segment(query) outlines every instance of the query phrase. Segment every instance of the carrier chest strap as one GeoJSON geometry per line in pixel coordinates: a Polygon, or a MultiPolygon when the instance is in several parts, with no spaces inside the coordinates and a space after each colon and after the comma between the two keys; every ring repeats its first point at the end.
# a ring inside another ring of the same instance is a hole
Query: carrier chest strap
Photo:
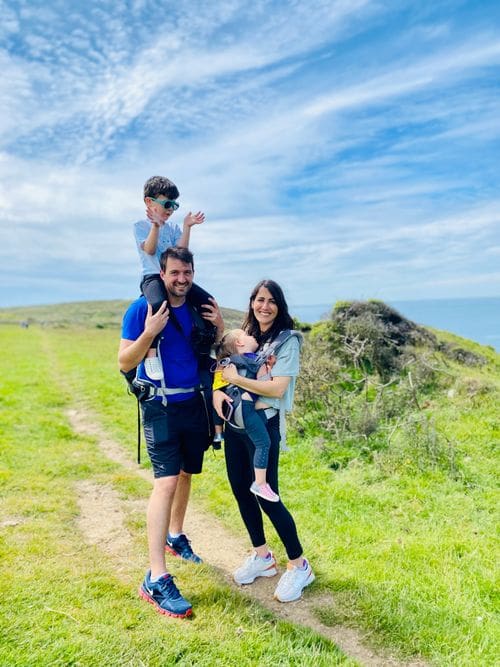
{"type": "Polygon", "coordinates": [[[149,392],[148,398],[155,397],[164,397],[172,395],[179,394],[193,393],[197,391],[199,387],[180,388],[172,387],[164,387],[148,386],[149,392]]]}

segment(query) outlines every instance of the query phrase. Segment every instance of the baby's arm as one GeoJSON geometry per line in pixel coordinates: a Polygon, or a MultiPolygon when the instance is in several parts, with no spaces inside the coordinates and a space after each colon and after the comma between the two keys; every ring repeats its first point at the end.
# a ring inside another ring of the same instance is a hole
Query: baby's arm
{"type": "Polygon", "coordinates": [[[189,248],[190,235],[191,227],[195,225],[202,224],[205,219],[204,213],[200,212],[193,214],[189,212],[184,219],[182,235],[177,243],[177,247],[182,247],[189,248]]]}

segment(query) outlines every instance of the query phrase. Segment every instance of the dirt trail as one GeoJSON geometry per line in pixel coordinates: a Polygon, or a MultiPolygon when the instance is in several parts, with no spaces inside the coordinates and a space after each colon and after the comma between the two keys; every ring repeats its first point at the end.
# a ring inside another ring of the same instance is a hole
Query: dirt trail
{"type": "MultiPolygon", "coordinates": [[[[231,574],[249,551],[248,544],[232,534],[213,516],[191,503],[188,509],[185,526],[186,532],[196,540],[196,551],[203,555],[204,562],[218,570],[228,584],[270,610],[278,617],[292,623],[308,627],[333,642],[349,657],[368,667],[387,667],[391,666],[424,667],[426,663],[419,660],[403,662],[386,653],[373,650],[359,632],[342,626],[327,627],[318,620],[315,610],[332,604],[333,598],[332,594],[319,594],[306,590],[304,597],[299,601],[283,604],[273,599],[273,593],[278,577],[257,579],[251,586],[239,587],[234,583],[231,574]],[[217,535],[216,545],[212,536],[217,535]]],[[[80,510],[79,525],[88,542],[96,545],[116,560],[118,569],[133,559],[142,559],[145,555],[135,553],[128,533],[125,527],[125,518],[131,510],[145,512],[147,500],[128,502],[122,500],[110,486],[84,481],[77,485],[80,510]]],[[[97,416],[81,408],[68,410],[69,421],[76,433],[95,438],[105,456],[149,481],[153,480],[150,471],[138,467],[115,441],[109,438],[99,424],[97,416]]]]}

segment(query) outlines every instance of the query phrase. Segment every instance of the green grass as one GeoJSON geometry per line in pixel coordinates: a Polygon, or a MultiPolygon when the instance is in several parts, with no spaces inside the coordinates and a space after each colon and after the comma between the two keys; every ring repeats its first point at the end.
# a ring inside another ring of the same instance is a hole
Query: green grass
{"type": "Polygon", "coordinates": [[[133,447],[133,405],[115,371],[116,333],[91,330],[85,333],[31,328],[27,330],[2,330],[1,393],[2,429],[0,541],[1,600],[0,605],[0,664],[10,667],[32,665],[267,665],[350,664],[331,643],[307,630],[276,620],[271,614],[230,589],[211,568],[174,564],[173,570],[182,591],[195,607],[193,620],[183,621],[161,617],[135,593],[147,567],[144,520],[128,521],[134,547],[144,558],[117,566],[112,557],[83,541],[77,524],[78,510],[75,484],[82,479],[113,486],[123,498],[147,497],[149,485],[103,457],[93,439],[76,436],[70,429],[65,412],[74,400],[82,399],[105,417],[111,431],[133,447]]]}
{"type": "MultiPolygon", "coordinates": [[[[81,400],[97,413],[106,430],[135,457],[135,403],[127,394],[116,367],[118,330],[16,329],[5,326],[1,332],[3,345],[1,406],[6,418],[1,457],[3,516],[21,519],[19,526],[2,529],[2,628],[10,628],[0,644],[0,664],[48,664],[252,664],[345,664],[331,645],[309,632],[286,625],[230,590],[207,566],[200,569],[194,579],[191,569],[178,569],[180,588],[195,603],[196,617],[186,624],[159,617],[134,594],[146,564],[143,522],[129,524],[138,548],[145,558],[119,577],[113,575],[112,564],[94,547],[83,546],[74,525],[77,511],[74,483],[83,478],[111,484],[126,498],[146,497],[148,486],[103,458],[92,441],[72,435],[63,411],[73,400],[81,400]]],[[[371,461],[356,461],[336,472],[326,466],[314,438],[290,433],[291,451],[281,458],[281,493],[295,516],[304,548],[317,573],[316,591],[332,591],[334,604],[319,614],[325,624],[341,623],[367,631],[375,643],[407,656],[420,654],[436,665],[496,665],[499,634],[498,605],[497,479],[495,475],[499,437],[497,413],[498,354],[470,345],[490,358],[489,367],[461,369],[450,364],[457,374],[449,392],[434,396],[430,409],[437,424],[458,447],[460,473],[453,477],[440,470],[419,470],[411,459],[383,450],[371,461]]],[[[194,497],[240,535],[245,535],[226,478],[222,457],[208,454],[204,474],[195,481],[194,497]]],[[[271,527],[268,536],[280,559],[285,556],[271,527]]]]}

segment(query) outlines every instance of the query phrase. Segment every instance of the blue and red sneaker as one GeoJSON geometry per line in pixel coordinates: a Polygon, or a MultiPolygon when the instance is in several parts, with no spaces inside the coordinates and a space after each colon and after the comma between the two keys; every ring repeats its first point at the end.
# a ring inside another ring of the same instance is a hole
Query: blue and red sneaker
{"type": "Polygon", "coordinates": [[[172,575],[168,574],[163,575],[158,581],[152,582],[150,570],[148,571],[143,582],[139,588],[139,595],[155,607],[159,613],[175,617],[186,617],[192,615],[192,606],[188,601],[183,598],[173,580],[172,575]]]}
{"type": "Polygon", "coordinates": [[[169,534],[166,541],[165,550],[171,554],[184,560],[190,561],[199,564],[203,562],[199,556],[193,552],[190,542],[185,534],[181,534],[177,537],[173,538],[169,534]]]}

